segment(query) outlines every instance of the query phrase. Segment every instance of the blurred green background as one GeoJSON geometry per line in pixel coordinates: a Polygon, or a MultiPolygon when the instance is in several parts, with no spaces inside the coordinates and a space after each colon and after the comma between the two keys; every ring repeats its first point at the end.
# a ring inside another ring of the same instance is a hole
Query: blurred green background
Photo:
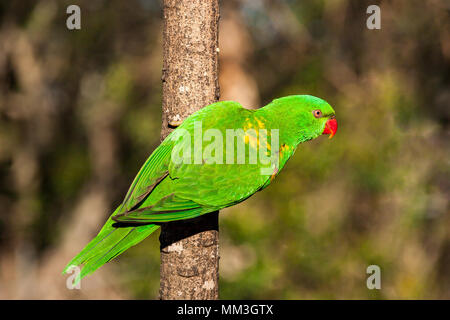
{"type": "MultiPolygon", "coordinates": [[[[450,107],[450,1],[431,0],[361,1],[351,0],[316,1],[224,0],[221,5],[220,38],[220,72],[221,100],[236,100],[248,107],[260,107],[277,97],[292,94],[313,94],[326,100],[335,108],[340,129],[332,141],[320,138],[301,146],[272,186],[241,204],[220,212],[220,297],[226,299],[392,299],[431,298],[450,299],[449,121],[450,107]],[[366,29],[366,8],[373,3],[381,6],[381,30],[366,29]],[[381,290],[368,290],[366,268],[373,263],[381,267],[381,290]]],[[[162,9],[158,1],[145,0],[41,1],[0,1],[0,299],[90,299],[157,298],[159,283],[159,232],[82,281],[82,290],[67,290],[61,269],[97,232],[109,214],[121,201],[135,174],[159,141],[161,111],[162,9]],[[72,3],[81,6],[81,31],[69,31],[66,27],[66,7],[72,3]]]]}

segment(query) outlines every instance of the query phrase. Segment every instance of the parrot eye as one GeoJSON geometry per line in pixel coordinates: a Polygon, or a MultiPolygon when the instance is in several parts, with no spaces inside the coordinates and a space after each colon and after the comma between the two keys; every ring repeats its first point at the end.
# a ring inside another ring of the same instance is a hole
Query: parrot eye
{"type": "Polygon", "coordinates": [[[316,118],[320,118],[322,116],[322,112],[319,110],[315,110],[314,109],[313,114],[316,118]]]}

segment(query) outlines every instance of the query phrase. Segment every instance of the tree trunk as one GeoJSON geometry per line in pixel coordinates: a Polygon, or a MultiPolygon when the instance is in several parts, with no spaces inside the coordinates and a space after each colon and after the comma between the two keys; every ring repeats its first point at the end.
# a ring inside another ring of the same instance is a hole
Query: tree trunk
{"type": "MultiPolygon", "coordinates": [[[[165,138],[172,129],[177,126],[188,116],[203,107],[217,101],[219,97],[218,74],[218,33],[219,5],[218,0],[164,0],[163,63],[163,70],[162,79],[163,83],[162,124],[161,139],[165,138]]],[[[160,275],[160,299],[218,299],[218,268],[219,264],[218,229],[218,211],[193,219],[163,224],[160,237],[161,248],[160,253],[161,258],[160,275]]]]}

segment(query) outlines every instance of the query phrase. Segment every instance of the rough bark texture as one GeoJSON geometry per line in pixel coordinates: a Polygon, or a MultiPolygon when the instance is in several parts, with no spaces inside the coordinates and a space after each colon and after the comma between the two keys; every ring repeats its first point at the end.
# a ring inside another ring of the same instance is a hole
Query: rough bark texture
{"type": "MultiPolygon", "coordinates": [[[[165,138],[172,129],[177,126],[189,115],[203,107],[217,101],[219,97],[218,74],[218,33],[219,5],[218,0],[164,0],[163,69],[162,77],[163,85],[163,107],[161,139],[165,138]]],[[[162,227],[160,239],[161,244],[160,293],[160,299],[218,299],[218,269],[219,265],[218,228],[218,211],[195,219],[165,224],[162,227]]]]}

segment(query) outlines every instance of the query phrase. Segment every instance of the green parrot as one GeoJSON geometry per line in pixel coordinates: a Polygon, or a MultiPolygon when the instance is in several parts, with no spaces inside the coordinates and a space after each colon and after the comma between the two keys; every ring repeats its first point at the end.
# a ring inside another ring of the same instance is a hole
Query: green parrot
{"type": "Polygon", "coordinates": [[[231,101],[222,101],[206,106],[184,120],[154,151],[145,162],[132,183],[123,201],[111,215],[95,238],[76,256],[68,264],[62,273],[66,273],[74,266],[83,266],[78,278],[83,278],[129,248],[139,243],[159,228],[161,223],[192,218],[238,204],[269,185],[294,153],[300,143],[313,139],[323,134],[329,134],[331,138],[337,132],[337,123],[334,110],[326,101],[310,95],[293,95],[276,99],[264,107],[256,110],[245,109],[239,103],[231,101]]]}

